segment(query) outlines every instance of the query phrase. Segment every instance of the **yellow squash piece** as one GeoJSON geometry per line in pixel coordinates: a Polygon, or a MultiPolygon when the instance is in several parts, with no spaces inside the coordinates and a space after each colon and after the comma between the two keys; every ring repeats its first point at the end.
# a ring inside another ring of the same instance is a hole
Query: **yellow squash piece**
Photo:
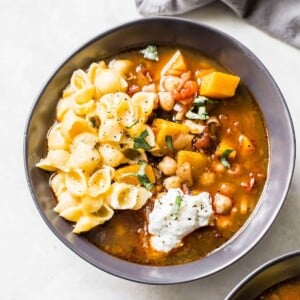
{"type": "MultiPolygon", "coordinates": [[[[138,173],[141,167],[141,165],[137,164],[135,165],[130,165],[117,169],[114,174],[114,180],[117,182],[123,182],[129,184],[137,185],[140,183],[137,177],[138,176],[131,175],[134,173],[138,173]]],[[[151,183],[155,183],[156,181],[154,172],[150,164],[145,167],[145,173],[151,182],[151,183]]]]}
{"type": "Polygon", "coordinates": [[[173,139],[172,140],[173,144],[179,136],[185,134],[187,135],[189,132],[189,128],[185,125],[172,122],[164,120],[165,119],[155,119],[152,126],[156,127],[157,131],[156,138],[156,142],[159,148],[163,149],[167,148],[166,141],[166,137],[169,136],[173,139]]]}
{"type": "Polygon", "coordinates": [[[180,150],[177,154],[176,158],[178,166],[179,166],[186,162],[189,162],[192,168],[192,173],[193,177],[199,177],[205,167],[207,166],[208,160],[207,156],[205,154],[197,152],[184,150],[180,150]]]}
{"type": "Polygon", "coordinates": [[[200,95],[215,98],[226,98],[234,96],[235,92],[236,89],[239,83],[240,79],[238,76],[235,76],[230,74],[219,72],[213,72],[209,74],[202,77],[200,88],[200,92],[199,90],[200,95]]]}
{"type": "Polygon", "coordinates": [[[216,150],[216,155],[219,157],[221,157],[224,153],[226,150],[231,150],[232,152],[227,156],[232,159],[234,159],[236,157],[236,153],[237,154],[235,149],[227,142],[222,140],[218,146],[216,150]]]}

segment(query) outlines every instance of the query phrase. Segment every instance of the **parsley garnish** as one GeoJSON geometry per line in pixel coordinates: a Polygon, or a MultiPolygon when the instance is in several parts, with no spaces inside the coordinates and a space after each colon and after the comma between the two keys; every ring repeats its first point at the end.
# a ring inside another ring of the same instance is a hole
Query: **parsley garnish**
{"type": "Polygon", "coordinates": [[[131,160],[136,160],[140,158],[141,157],[141,153],[136,149],[128,148],[122,151],[122,152],[125,157],[131,160]]]}
{"type": "Polygon", "coordinates": [[[141,185],[145,187],[148,191],[151,191],[153,187],[153,185],[149,178],[148,177],[145,172],[145,169],[147,165],[147,163],[143,161],[139,161],[139,163],[141,166],[138,172],[137,173],[133,172],[130,172],[122,175],[121,177],[134,176],[136,176],[138,179],[141,185]]]}
{"type": "Polygon", "coordinates": [[[142,54],[143,54],[144,58],[149,60],[156,61],[156,62],[159,61],[158,51],[156,46],[152,45],[150,45],[144,49],[139,52],[142,54]]]}
{"type": "Polygon", "coordinates": [[[138,123],[139,123],[139,120],[136,120],[134,123],[129,126],[126,126],[126,129],[129,129],[133,127],[138,123]]]}
{"type": "Polygon", "coordinates": [[[173,151],[174,149],[173,145],[172,136],[168,135],[165,137],[165,139],[166,145],[169,150],[173,151]]]}
{"type": "Polygon", "coordinates": [[[138,137],[134,138],[134,149],[137,149],[141,148],[147,151],[150,151],[152,147],[149,144],[145,139],[149,134],[147,130],[144,130],[138,137]]]}
{"type": "Polygon", "coordinates": [[[193,102],[194,107],[195,105],[199,105],[198,106],[209,104],[218,104],[219,102],[219,101],[207,98],[208,97],[200,96],[196,96],[193,102]]]}
{"type": "Polygon", "coordinates": [[[207,120],[209,118],[208,114],[206,110],[206,106],[200,106],[198,110],[198,115],[200,116],[200,120],[207,120]]]}
{"type": "Polygon", "coordinates": [[[180,195],[177,195],[175,200],[175,204],[179,207],[177,208],[180,208],[182,203],[183,199],[180,195]]]}
{"type": "Polygon", "coordinates": [[[183,198],[179,195],[177,195],[175,199],[175,203],[177,207],[176,208],[176,213],[174,213],[178,216],[180,209],[180,208],[182,204],[183,198]]]}
{"type": "Polygon", "coordinates": [[[98,128],[99,127],[97,123],[97,121],[95,117],[91,117],[89,120],[93,128],[98,128]]]}
{"type": "Polygon", "coordinates": [[[209,117],[205,106],[200,106],[198,109],[197,113],[193,112],[194,107],[185,114],[186,118],[193,120],[193,119],[200,120],[207,120],[209,117]]]}
{"type": "Polygon", "coordinates": [[[148,191],[152,190],[153,186],[152,182],[150,180],[147,175],[146,176],[145,169],[147,164],[143,163],[140,168],[138,173],[136,173],[136,175],[139,181],[148,191]]]}
{"type": "Polygon", "coordinates": [[[210,99],[206,97],[202,96],[198,96],[194,99],[192,108],[185,114],[186,118],[193,120],[207,120],[209,117],[206,107],[207,104],[214,104],[219,103],[218,101],[210,99]]]}
{"type": "Polygon", "coordinates": [[[228,162],[228,158],[230,154],[235,150],[232,149],[226,149],[222,154],[220,158],[221,163],[227,168],[229,169],[230,167],[230,163],[228,162]]]}

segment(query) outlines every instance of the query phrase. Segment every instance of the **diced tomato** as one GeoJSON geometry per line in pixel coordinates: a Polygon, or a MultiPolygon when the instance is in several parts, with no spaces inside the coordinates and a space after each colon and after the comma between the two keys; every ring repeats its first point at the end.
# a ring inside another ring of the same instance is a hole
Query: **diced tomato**
{"type": "Polygon", "coordinates": [[[129,86],[127,92],[129,96],[131,96],[136,93],[140,91],[140,87],[137,85],[133,84],[129,86]]]}
{"type": "Polygon", "coordinates": [[[194,98],[198,91],[198,85],[196,81],[189,80],[185,82],[179,91],[173,91],[172,94],[175,100],[185,105],[190,104],[193,102],[194,98]]]}

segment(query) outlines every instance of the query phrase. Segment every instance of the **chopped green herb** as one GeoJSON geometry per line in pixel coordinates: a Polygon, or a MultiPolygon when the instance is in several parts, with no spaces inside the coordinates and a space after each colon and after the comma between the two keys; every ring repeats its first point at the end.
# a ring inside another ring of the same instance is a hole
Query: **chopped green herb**
{"type": "Polygon", "coordinates": [[[176,206],[176,210],[175,214],[177,218],[180,210],[180,208],[182,204],[183,198],[179,195],[177,195],[175,201],[176,206]]]}
{"type": "Polygon", "coordinates": [[[185,114],[186,118],[193,120],[207,120],[209,117],[206,107],[207,104],[214,104],[219,103],[218,101],[202,96],[198,96],[194,99],[192,108],[185,114]]]}
{"type": "Polygon", "coordinates": [[[126,129],[129,129],[133,127],[138,123],[139,123],[139,120],[136,120],[134,123],[129,126],[126,126],[126,129]]]}
{"type": "Polygon", "coordinates": [[[134,149],[138,149],[141,148],[147,151],[150,151],[152,147],[149,144],[145,139],[149,134],[147,130],[144,130],[138,137],[134,138],[134,149]]]}
{"type": "Polygon", "coordinates": [[[141,155],[141,153],[136,149],[128,148],[122,151],[122,152],[125,157],[131,160],[135,160],[140,159],[141,155]]]}
{"type": "Polygon", "coordinates": [[[147,163],[147,161],[139,159],[137,162],[140,166],[141,165],[147,163]]]}
{"type": "Polygon", "coordinates": [[[91,117],[89,120],[93,128],[98,128],[99,126],[98,125],[95,117],[91,117]]]}
{"type": "Polygon", "coordinates": [[[177,195],[175,200],[175,204],[180,208],[183,200],[181,196],[179,195],[177,195]]]}
{"type": "Polygon", "coordinates": [[[187,119],[196,120],[207,120],[209,117],[205,106],[200,106],[198,109],[197,113],[193,112],[194,107],[185,114],[185,115],[187,119]]]}
{"type": "Polygon", "coordinates": [[[153,187],[153,185],[147,176],[148,175],[141,175],[137,174],[137,177],[141,184],[142,185],[149,191],[151,191],[153,187]]]}
{"type": "Polygon", "coordinates": [[[227,168],[229,169],[230,167],[230,163],[228,162],[228,158],[231,153],[232,151],[233,153],[233,149],[226,149],[222,154],[220,158],[221,163],[227,168]]]}
{"type": "Polygon", "coordinates": [[[209,104],[216,104],[220,103],[219,101],[215,100],[202,96],[198,96],[194,98],[193,105],[197,105],[199,106],[209,104]]]}
{"type": "Polygon", "coordinates": [[[195,120],[199,119],[197,120],[201,120],[201,118],[198,114],[193,112],[190,110],[185,114],[185,115],[187,119],[195,120]]]}
{"type": "Polygon", "coordinates": [[[168,135],[165,137],[165,141],[168,149],[172,151],[174,150],[172,138],[172,136],[168,135]]]}
{"type": "Polygon", "coordinates": [[[145,172],[145,169],[147,165],[147,163],[143,161],[140,161],[141,166],[138,172],[137,173],[133,172],[130,172],[122,175],[121,178],[123,177],[132,176],[136,176],[138,179],[141,185],[145,187],[148,191],[151,191],[153,187],[153,185],[149,178],[148,177],[145,172]]]}
{"type": "Polygon", "coordinates": [[[145,163],[143,163],[140,168],[138,173],[136,175],[139,181],[148,191],[152,190],[153,186],[153,185],[150,180],[147,176],[145,172],[145,169],[147,164],[145,163]]]}
{"type": "Polygon", "coordinates": [[[200,106],[198,109],[198,115],[200,116],[200,120],[207,120],[209,118],[208,114],[206,110],[206,106],[200,106]]]}
{"type": "Polygon", "coordinates": [[[156,46],[152,45],[150,45],[144,49],[139,52],[142,54],[143,54],[144,58],[149,60],[156,61],[156,62],[159,61],[158,51],[156,46]]]}

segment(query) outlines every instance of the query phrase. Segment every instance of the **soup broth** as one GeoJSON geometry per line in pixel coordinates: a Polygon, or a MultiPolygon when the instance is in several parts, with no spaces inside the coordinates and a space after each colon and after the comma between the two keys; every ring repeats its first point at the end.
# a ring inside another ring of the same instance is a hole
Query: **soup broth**
{"type": "MultiPolygon", "coordinates": [[[[221,125],[217,133],[219,141],[226,137],[230,138],[235,148],[239,148],[239,137],[242,133],[251,139],[256,149],[254,155],[238,156],[231,169],[216,174],[214,166],[213,150],[209,150],[207,154],[211,159],[210,164],[203,173],[216,175],[212,184],[205,184],[205,175],[199,174],[199,179],[192,188],[196,190],[205,190],[213,195],[222,189],[222,185],[227,184],[234,189],[233,195],[234,205],[230,215],[216,215],[216,226],[201,228],[188,235],[185,239],[183,247],[174,250],[166,256],[149,250],[149,235],[147,231],[147,216],[152,209],[153,205],[151,201],[139,211],[118,212],[113,219],[89,232],[87,236],[89,240],[105,251],[117,257],[137,263],[155,265],[172,265],[190,262],[205,256],[223,244],[237,232],[247,219],[255,207],[263,188],[265,180],[268,161],[268,149],[266,131],[262,115],[257,104],[245,86],[240,84],[234,97],[229,100],[220,101],[217,105],[211,108],[210,115],[215,116],[220,120],[221,125]],[[256,181],[251,191],[247,191],[247,187],[243,187],[242,183],[248,184],[251,179],[251,174],[255,175],[256,181]]],[[[136,66],[143,65],[154,76],[153,80],[156,84],[160,79],[160,71],[170,58],[175,48],[160,48],[160,62],[150,62],[143,59],[138,51],[126,52],[117,58],[131,60],[136,66]]],[[[190,70],[194,73],[202,67],[205,71],[210,68],[227,72],[220,65],[196,52],[188,49],[181,49],[190,70]]],[[[155,166],[161,158],[153,158],[155,166]]],[[[171,114],[162,117],[170,119],[171,114]]],[[[132,83],[138,84],[137,80],[132,83]]]]}
{"type": "Polygon", "coordinates": [[[184,48],[151,46],[146,48],[125,52],[105,61],[94,63],[85,71],[75,71],[57,106],[57,119],[48,135],[48,155],[37,166],[53,173],[50,184],[58,203],[55,209],[61,216],[75,224],[73,232],[84,234],[88,240],[107,253],[128,261],[141,264],[163,266],[187,263],[202,258],[225,243],[240,229],[256,206],[265,184],[268,164],[268,144],[267,133],[262,114],[254,98],[237,76],[230,75],[228,71],[214,61],[193,50],[184,48]],[[172,208],[172,212],[166,205],[167,201],[172,208]],[[132,117],[131,110],[139,116],[132,117]]]}

